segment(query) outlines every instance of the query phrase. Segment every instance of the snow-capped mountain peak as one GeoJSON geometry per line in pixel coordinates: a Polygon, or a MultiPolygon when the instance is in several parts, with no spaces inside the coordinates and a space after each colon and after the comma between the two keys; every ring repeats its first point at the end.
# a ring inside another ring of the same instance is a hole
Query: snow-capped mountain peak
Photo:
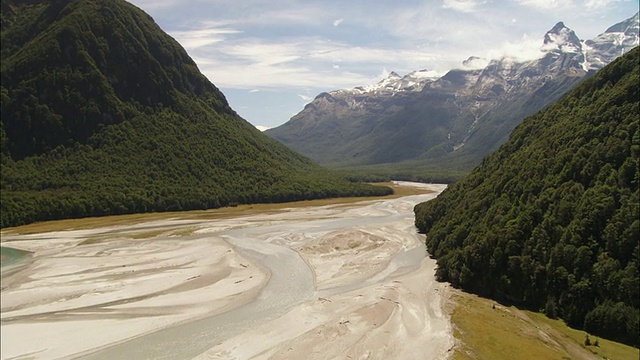
{"type": "Polygon", "coordinates": [[[402,77],[399,74],[394,71],[391,71],[387,77],[386,79],[399,79],[402,77]]]}
{"type": "MultiPolygon", "coordinates": [[[[638,45],[639,13],[635,16],[612,26],[593,40],[581,41],[575,33],[562,22],[558,22],[544,35],[543,44],[540,49],[544,55],[541,59],[540,66],[544,66],[547,73],[562,71],[569,68],[580,69],[586,71],[599,69],[621,55],[638,45]]],[[[427,84],[436,84],[442,74],[423,69],[411,72],[403,76],[393,71],[389,72],[383,79],[374,84],[333,91],[328,94],[350,97],[387,96],[394,96],[398,93],[409,93],[422,91],[427,84]]],[[[505,78],[518,75],[521,64],[513,59],[505,58],[493,60],[472,56],[462,62],[464,71],[484,70],[475,74],[471,77],[484,74],[481,80],[487,82],[487,74],[493,74],[501,78],[505,78]]],[[[536,73],[541,70],[537,69],[532,71],[536,73]]]]}
{"type": "Polygon", "coordinates": [[[582,48],[580,39],[576,35],[574,31],[565,26],[563,22],[558,22],[554,27],[545,34],[542,50],[547,52],[558,51],[565,53],[578,53],[582,52],[582,48]]]}
{"type": "Polygon", "coordinates": [[[606,31],[595,38],[584,42],[585,56],[587,63],[588,69],[600,69],[617,57],[627,52],[633,48],[639,45],[640,19],[640,13],[636,13],[634,16],[624,21],[609,27],[606,31]]]}
{"type": "Polygon", "coordinates": [[[350,89],[337,90],[336,93],[374,94],[372,93],[389,94],[393,94],[399,92],[405,92],[420,91],[427,82],[435,80],[441,76],[441,74],[424,69],[414,71],[402,76],[392,70],[386,77],[375,84],[364,86],[360,86],[350,89]]]}
{"type": "Polygon", "coordinates": [[[608,28],[604,33],[623,33],[628,36],[633,36],[638,37],[638,33],[640,30],[640,11],[632,17],[620,23],[614,25],[608,28]]]}

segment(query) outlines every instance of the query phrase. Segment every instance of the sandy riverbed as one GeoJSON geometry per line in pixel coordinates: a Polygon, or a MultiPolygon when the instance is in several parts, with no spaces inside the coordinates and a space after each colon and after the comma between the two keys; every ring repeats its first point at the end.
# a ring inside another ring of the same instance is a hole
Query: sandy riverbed
{"type": "Polygon", "coordinates": [[[415,233],[412,209],[416,202],[428,200],[444,189],[441,185],[415,185],[433,188],[433,194],[352,204],[283,210],[279,212],[208,221],[174,220],[157,221],[128,226],[28,235],[2,235],[2,245],[34,252],[26,265],[2,273],[1,312],[1,358],[118,358],[289,359],[444,359],[454,342],[448,316],[442,310],[447,285],[434,281],[435,261],[426,258],[421,236],[415,233]]]}

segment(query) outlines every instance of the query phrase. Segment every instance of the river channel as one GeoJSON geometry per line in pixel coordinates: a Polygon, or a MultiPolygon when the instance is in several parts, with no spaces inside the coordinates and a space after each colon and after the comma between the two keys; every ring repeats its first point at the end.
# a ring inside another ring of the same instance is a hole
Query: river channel
{"type": "Polygon", "coordinates": [[[448,317],[442,309],[446,298],[446,285],[434,281],[435,262],[427,257],[423,238],[413,227],[413,205],[436,197],[446,187],[437,185],[404,183],[434,191],[427,194],[330,206],[294,208],[268,213],[221,219],[171,219],[127,225],[26,235],[3,235],[2,245],[32,253],[18,270],[2,276],[2,358],[165,359],[228,359],[271,358],[275,359],[386,358],[424,359],[445,357],[453,342],[448,317]]]}

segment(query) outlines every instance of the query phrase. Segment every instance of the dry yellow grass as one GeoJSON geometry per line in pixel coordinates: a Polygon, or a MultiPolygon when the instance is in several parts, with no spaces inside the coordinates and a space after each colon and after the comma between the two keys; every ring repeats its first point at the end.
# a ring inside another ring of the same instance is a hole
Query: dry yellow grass
{"type": "Polygon", "coordinates": [[[605,339],[589,334],[589,337],[592,343],[597,339],[600,346],[584,346],[584,341],[587,334],[583,331],[570,328],[561,320],[550,319],[539,313],[527,312],[527,315],[542,327],[546,325],[559,332],[565,337],[578,344],[601,359],[622,360],[636,360],[640,359],[640,349],[605,339]]]}
{"type": "Polygon", "coordinates": [[[556,347],[543,343],[537,331],[515,313],[512,308],[508,308],[486,299],[459,291],[453,290],[452,299],[456,305],[451,317],[454,327],[454,336],[459,342],[455,349],[453,359],[493,359],[498,360],[525,359],[563,359],[567,355],[556,347]]]}
{"type": "Polygon", "coordinates": [[[542,314],[524,311],[512,306],[505,306],[485,298],[451,289],[451,316],[457,345],[454,349],[453,359],[489,359],[493,360],[530,359],[609,359],[613,360],[640,359],[638,349],[599,338],[600,348],[584,346],[585,333],[568,327],[560,320],[549,319],[542,314]]]}
{"type": "Polygon", "coordinates": [[[160,235],[168,232],[168,230],[164,229],[160,230],[157,230],[142,232],[135,233],[131,234],[130,238],[133,239],[146,239],[156,237],[160,235]]]}
{"type": "Polygon", "coordinates": [[[78,245],[88,245],[100,243],[111,240],[113,239],[111,237],[103,236],[94,236],[96,237],[91,237],[79,243],[78,245]]]}
{"type": "MultiPolygon", "coordinates": [[[[125,239],[123,238],[135,240],[140,239],[148,239],[160,236],[160,235],[167,234],[171,236],[176,236],[176,237],[192,235],[197,228],[195,227],[187,227],[185,228],[180,227],[172,229],[163,229],[150,231],[140,232],[132,232],[128,235],[124,234],[120,234],[120,238],[125,239]]],[[[90,237],[83,241],[78,244],[80,245],[86,245],[100,243],[114,240],[114,238],[110,236],[99,235],[99,236],[90,237]]]]}

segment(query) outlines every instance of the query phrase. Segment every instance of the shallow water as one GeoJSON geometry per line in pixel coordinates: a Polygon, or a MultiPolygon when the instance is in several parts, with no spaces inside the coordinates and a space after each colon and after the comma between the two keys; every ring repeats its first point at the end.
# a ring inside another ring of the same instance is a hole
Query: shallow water
{"type": "Polygon", "coordinates": [[[10,267],[17,265],[20,265],[21,262],[26,260],[29,254],[29,252],[21,250],[8,247],[0,247],[0,266],[5,270],[10,267]]]}

